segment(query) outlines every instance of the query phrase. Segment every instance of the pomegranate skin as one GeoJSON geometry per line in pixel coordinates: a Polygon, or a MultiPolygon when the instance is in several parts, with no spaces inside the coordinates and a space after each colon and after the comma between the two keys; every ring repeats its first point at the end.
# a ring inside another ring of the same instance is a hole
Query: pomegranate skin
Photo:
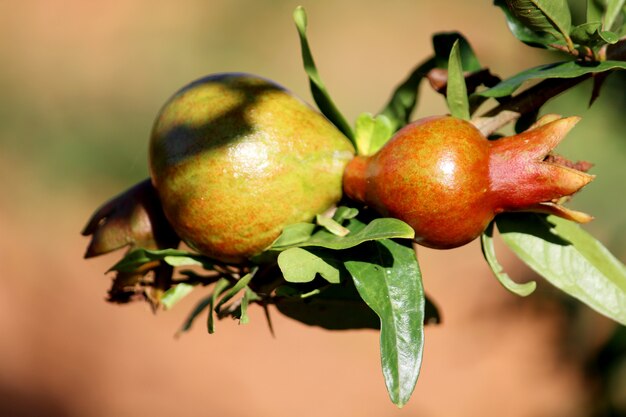
{"type": "Polygon", "coordinates": [[[152,182],[158,193],[165,215],[175,231],[190,247],[212,258],[229,263],[239,263],[265,250],[278,237],[285,226],[294,223],[308,221],[337,202],[342,196],[342,175],[346,164],[353,158],[354,149],[348,139],[324,117],[280,86],[268,80],[253,75],[230,73],[209,76],[188,85],[173,96],[160,111],[153,128],[149,151],[152,182]]]}
{"type": "Polygon", "coordinates": [[[416,242],[424,246],[441,249],[454,248],[470,242],[482,233],[496,214],[505,211],[530,211],[550,213],[581,222],[589,221],[591,216],[564,208],[557,201],[562,197],[571,195],[592,180],[593,176],[558,163],[545,161],[546,157],[578,120],[577,118],[554,119],[538,124],[526,132],[491,142],[469,122],[449,116],[435,116],[416,121],[399,130],[385,146],[372,156],[358,156],[349,163],[344,174],[344,192],[351,198],[372,207],[382,215],[397,218],[406,222],[415,230],[416,242]]]}

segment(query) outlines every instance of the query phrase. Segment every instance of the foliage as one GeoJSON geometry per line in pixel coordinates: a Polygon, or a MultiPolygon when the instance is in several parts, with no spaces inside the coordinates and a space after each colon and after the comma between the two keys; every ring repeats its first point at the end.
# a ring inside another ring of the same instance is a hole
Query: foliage
{"type": "MultiPolygon", "coordinates": [[[[424,294],[418,262],[411,244],[414,230],[399,220],[378,217],[367,209],[346,201],[331,214],[320,215],[310,223],[301,223],[288,226],[270,248],[244,265],[226,265],[187,250],[134,248],[111,269],[115,272],[139,277],[135,283],[140,293],[155,284],[147,276],[155,263],[176,268],[179,276],[168,281],[169,287],[152,302],[169,309],[198,286],[212,286],[212,292],[197,305],[179,331],[188,331],[196,319],[206,312],[208,333],[215,332],[215,318],[234,317],[242,324],[248,323],[247,309],[252,302],[266,309],[272,304],[281,313],[304,323],[330,329],[379,328],[383,374],[392,401],[400,407],[408,401],[417,381],[422,360],[425,324],[439,321],[438,309],[424,294]]],[[[309,79],[312,95],[321,112],[353,141],[359,155],[371,155],[381,148],[397,130],[408,123],[417,104],[420,83],[424,78],[445,97],[451,114],[471,121],[491,134],[507,124],[519,120],[517,128],[534,122],[543,104],[556,95],[589,78],[595,78],[594,98],[599,94],[604,79],[612,72],[626,69],[626,18],[624,0],[587,1],[587,22],[574,25],[565,0],[496,0],[513,35],[530,46],[566,52],[566,59],[526,70],[502,80],[481,65],[468,41],[459,33],[443,33],[433,36],[433,54],[416,67],[396,89],[378,114],[362,113],[352,128],[332,100],[315,65],[306,32],[308,16],[300,6],[293,14],[300,40],[305,71],[309,79]],[[539,82],[535,87],[525,88],[527,80],[539,82]],[[478,114],[483,105],[492,107],[488,111],[478,114]]],[[[528,296],[536,289],[536,282],[515,283],[497,261],[493,242],[495,226],[499,230],[502,240],[529,266],[554,286],[621,324],[626,325],[626,268],[595,239],[572,222],[551,216],[523,213],[498,215],[481,238],[483,254],[500,283],[515,295],[528,296]]]]}

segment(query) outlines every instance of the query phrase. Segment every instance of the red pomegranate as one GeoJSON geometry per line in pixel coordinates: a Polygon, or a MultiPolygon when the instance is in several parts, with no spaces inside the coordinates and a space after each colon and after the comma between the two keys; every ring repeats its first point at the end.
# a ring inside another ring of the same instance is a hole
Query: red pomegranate
{"type": "Polygon", "coordinates": [[[426,118],[405,126],[377,153],[368,157],[358,156],[349,163],[344,174],[344,191],[351,198],[372,207],[383,215],[402,219],[415,229],[417,244],[435,248],[454,248],[470,242],[481,234],[496,214],[506,211],[529,211],[550,213],[582,223],[592,219],[589,215],[565,208],[560,203],[562,198],[571,195],[595,178],[581,170],[588,169],[588,164],[573,164],[560,157],[551,156],[550,152],[579,120],[575,117],[561,118],[547,117],[523,133],[491,141],[469,122],[454,117],[444,116],[426,118]]]}

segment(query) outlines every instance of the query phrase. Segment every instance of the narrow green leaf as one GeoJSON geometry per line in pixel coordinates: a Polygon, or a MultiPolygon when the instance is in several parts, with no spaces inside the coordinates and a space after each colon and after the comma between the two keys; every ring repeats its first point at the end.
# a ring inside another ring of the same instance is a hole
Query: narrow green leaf
{"type": "Polygon", "coordinates": [[[196,318],[208,307],[210,307],[209,312],[209,317],[208,321],[211,326],[209,331],[211,334],[211,327],[214,330],[213,317],[213,306],[220,293],[224,290],[228,284],[228,279],[222,278],[217,281],[213,289],[213,293],[212,293],[200,300],[191,312],[187,317],[180,329],[176,332],[176,336],[188,331],[192,326],[196,318]]]}
{"type": "Polygon", "coordinates": [[[209,258],[202,255],[196,254],[186,251],[174,249],[152,250],[138,248],[127,253],[124,257],[110,269],[111,271],[126,272],[134,272],[143,265],[155,261],[162,260],[172,266],[181,266],[200,265],[208,269],[212,269],[212,264],[209,258]]]}
{"type": "MultiPolygon", "coordinates": [[[[414,236],[414,231],[409,225],[399,220],[391,218],[378,218],[359,230],[351,230],[351,233],[344,237],[337,236],[325,230],[321,230],[312,235],[310,239],[291,246],[294,247],[319,247],[336,250],[348,249],[367,241],[377,240],[391,238],[399,238],[412,239],[414,236]]],[[[279,247],[275,245],[273,249],[279,250],[286,249],[285,247],[279,247]]]]}
{"type": "Polygon", "coordinates": [[[587,0],[586,13],[586,22],[590,23],[597,22],[601,23],[604,13],[605,8],[601,1],[597,0],[587,0]]]}
{"type": "Polygon", "coordinates": [[[505,289],[519,296],[525,297],[533,293],[536,288],[536,282],[532,281],[521,284],[514,282],[509,275],[504,272],[502,267],[496,258],[495,249],[493,242],[493,222],[491,222],[486,230],[481,236],[481,243],[482,251],[486,260],[496,277],[505,289]]]}
{"type": "Polygon", "coordinates": [[[458,32],[445,32],[435,34],[432,39],[433,46],[435,53],[436,66],[439,68],[447,69],[450,54],[454,45],[458,44],[461,65],[465,71],[470,72],[480,71],[482,67],[470,44],[465,37],[458,32]]]}
{"type": "Polygon", "coordinates": [[[509,9],[513,15],[530,29],[536,32],[542,32],[549,33],[556,37],[567,41],[571,26],[571,16],[567,0],[506,0],[509,9]]]}
{"type": "Polygon", "coordinates": [[[168,264],[175,267],[186,266],[202,266],[206,264],[198,260],[198,257],[194,256],[163,256],[163,260],[168,264]]]}
{"type": "Polygon", "coordinates": [[[390,122],[392,132],[396,131],[408,123],[415,108],[417,103],[420,82],[428,73],[431,69],[435,68],[435,58],[430,58],[416,67],[408,77],[394,91],[389,101],[381,111],[380,114],[386,116],[390,122]]]}
{"type": "Polygon", "coordinates": [[[239,279],[228,291],[220,300],[215,307],[215,311],[219,312],[221,307],[226,303],[231,300],[234,296],[242,290],[246,288],[258,270],[258,267],[255,267],[248,273],[239,279]]]}
{"type": "Polygon", "coordinates": [[[300,39],[303,63],[305,71],[309,77],[311,93],[321,112],[343,133],[354,142],[354,135],[350,126],[330,97],[316,67],[307,38],[306,32],[307,28],[307,17],[305,9],[301,6],[298,6],[293,13],[293,17],[300,39]]]}
{"type": "Polygon", "coordinates": [[[243,295],[240,306],[240,313],[239,324],[245,325],[249,323],[249,317],[247,312],[250,301],[252,297],[256,295],[247,287],[243,295]]]}
{"type": "Polygon", "coordinates": [[[304,283],[313,281],[317,274],[331,283],[340,283],[340,272],[337,266],[312,251],[296,247],[285,250],[278,255],[278,264],[285,280],[294,283],[304,283]]]}
{"type": "Polygon", "coordinates": [[[194,285],[184,283],[180,283],[173,286],[166,291],[164,293],[160,301],[166,310],[170,309],[183,298],[192,292],[195,287],[194,285]]]}
{"type": "Polygon", "coordinates": [[[546,33],[533,31],[529,28],[512,13],[509,9],[506,0],[495,0],[494,4],[501,8],[505,16],[508,28],[517,39],[530,46],[541,48],[547,48],[549,44],[553,43],[555,40],[554,36],[546,33]]]}
{"type": "Polygon", "coordinates": [[[525,213],[497,215],[496,222],[504,241],[526,264],[556,287],[586,304],[600,313],[626,326],[626,267],[609,252],[604,246],[575,223],[556,217],[525,213]]]}
{"type": "Polygon", "coordinates": [[[337,236],[343,237],[350,233],[349,229],[346,228],[332,218],[324,215],[316,215],[316,222],[319,226],[324,227],[324,229],[333,234],[337,236]]]}
{"type": "Polygon", "coordinates": [[[607,0],[607,4],[605,12],[603,21],[604,25],[603,28],[607,31],[617,30],[619,28],[614,28],[617,19],[625,6],[626,0],[607,0]]]}
{"type": "Polygon", "coordinates": [[[215,331],[215,316],[214,311],[216,303],[220,295],[230,284],[228,280],[224,278],[217,281],[213,289],[213,293],[210,297],[208,314],[207,321],[207,329],[209,334],[213,334],[215,331]]]}
{"type": "Polygon", "coordinates": [[[458,39],[454,44],[449,55],[448,70],[448,78],[446,95],[448,107],[452,116],[466,120],[470,120],[469,104],[460,53],[458,39]]]}
{"type": "Polygon", "coordinates": [[[358,257],[345,263],[363,300],[379,316],[381,323],[381,361],[386,385],[391,399],[400,408],[409,400],[418,378],[421,365],[424,339],[424,319],[425,299],[421,279],[421,275],[415,254],[412,248],[387,239],[365,244],[360,248],[358,257]]]}
{"type": "Polygon", "coordinates": [[[524,82],[537,79],[560,78],[573,78],[587,74],[594,73],[598,73],[613,70],[626,69],[626,62],[608,60],[592,65],[583,65],[575,61],[565,61],[538,66],[522,72],[501,82],[497,85],[491,88],[478,93],[477,94],[487,97],[502,97],[510,95],[516,91],[524,82]]]}
{"type": "Polygon", "coordinates": [[[390,139],[394,132],[393,126],[391,121],[385,114],[380,114],[374,117],[371,113],[362,113],[357,119],[355,126],[355,139],[358,155],[371,155],[375,153],[390,139]]]}

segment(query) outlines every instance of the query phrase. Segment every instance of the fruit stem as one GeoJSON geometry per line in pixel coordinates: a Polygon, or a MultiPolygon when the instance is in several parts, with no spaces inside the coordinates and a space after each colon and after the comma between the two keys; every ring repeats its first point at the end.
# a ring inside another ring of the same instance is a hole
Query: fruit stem
{"type": "Polygon", "coordinates": [[[363,156],[357,156],[351,160],[346,167],[343,177],[343,182],[344,192],[351,198],[364,204],[367,186],[366,173],[368,162],[368,158],[363,156]]]}

